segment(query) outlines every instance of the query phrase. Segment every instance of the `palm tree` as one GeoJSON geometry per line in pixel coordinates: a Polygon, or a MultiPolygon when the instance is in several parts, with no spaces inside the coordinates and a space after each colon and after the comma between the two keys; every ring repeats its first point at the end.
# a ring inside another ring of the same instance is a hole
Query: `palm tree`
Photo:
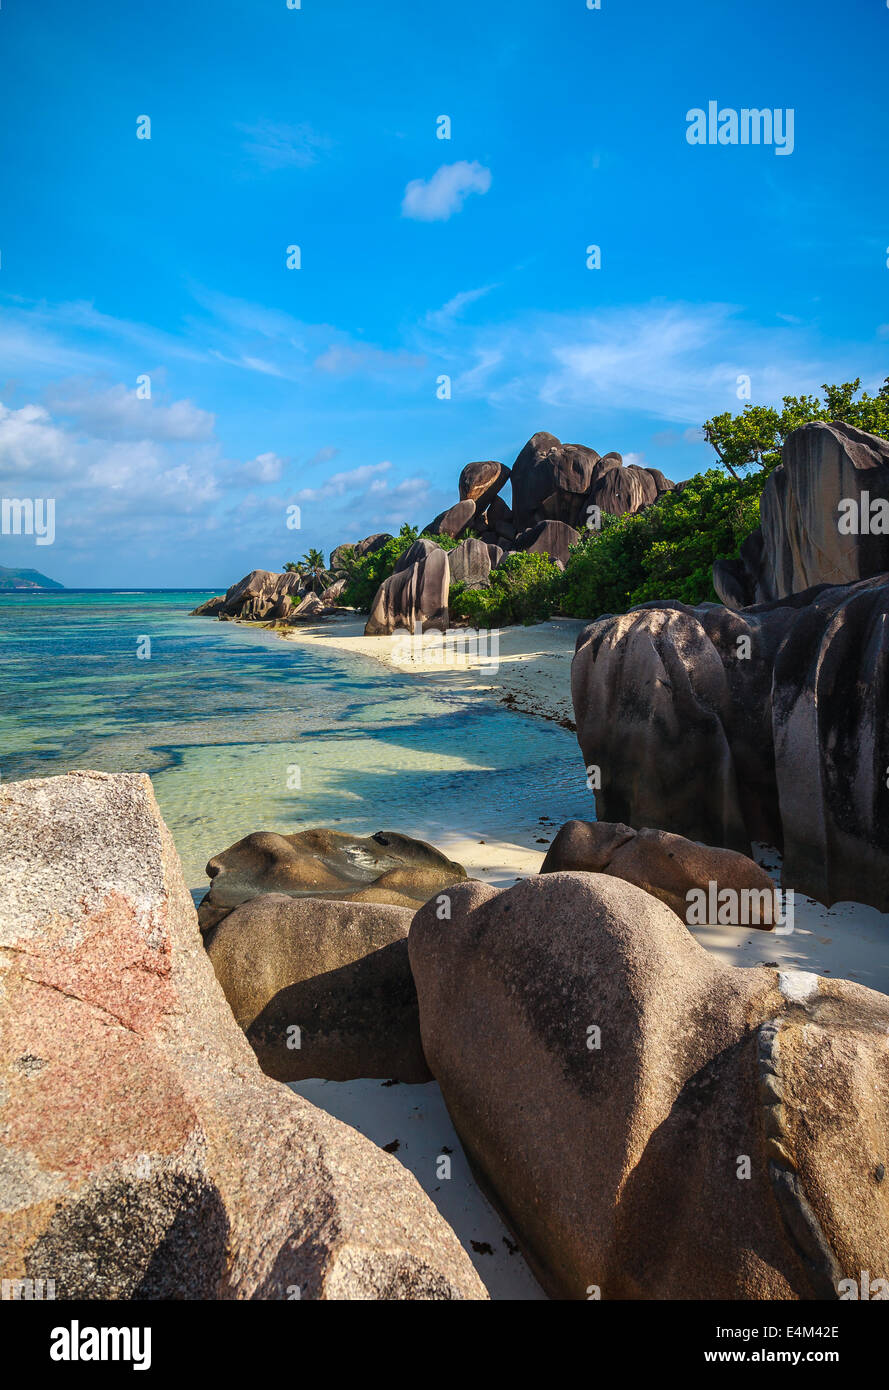
{"type": "Polygon", "coordinates": [[[283,572],[288,573],[295,573],[302,576],[303,572],[303,565],[301,561],[297,562],[289,561],[283,565],[283,572]]]}
{"type": "Polygon", "coordinates": [[[308,577],[313,588],[321,580],[326,579],[326,570],[324,556],[322,552],[316,549],[310,549],[304,556],[302,561],[303,571],[308,577]]]}

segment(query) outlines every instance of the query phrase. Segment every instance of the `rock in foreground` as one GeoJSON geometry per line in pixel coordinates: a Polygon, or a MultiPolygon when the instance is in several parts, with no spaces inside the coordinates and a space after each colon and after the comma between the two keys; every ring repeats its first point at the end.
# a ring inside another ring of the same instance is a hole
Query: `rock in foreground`
{"type": "Polygon", "coordinates": [[[485,1297],[465,1252],[412,1178],[392,1157],[262,1074],[222,995],[202,945],[189,894],[147,776],[79,773],[4,786],[0,792],[0,1074],[4,1155],[0,1184],[0,1274],[4,1278],[53,1278],[58,1298],[133,1299],[445,1299],[485,1297]]]}
{"type": "Polygon", "coordinates": [[[344,901],[391,904],[415,909],[441,890],[467,876],[464,869],[429,844],[392,831],[381,831],[364,838],[324,828],[316,828],[289,835],[266,832],[254,832],[211,859],[206,868],[212,884],[197,913],[202,932],[216,926],[234,907],[260,895],[274,893],[344,901]]]}
{"type": "Polygon", "coordinates": [[[700,946],[673,912],[642,890],[606,875],[568,873],[539,876],[501,893],[474,881],[451,889],[452,920],[440,920],[430,903],[414,917],[409,940],[425,1052],[464,1146],[546,1290],[561,1298],[686,1299],[836,1299],[839,1280],[889,1268],[889,1185],[883,1180],[889,1149],[889,998],[853,983],[796,972],[724,966],[700,946]]]}
{"type": "Polygon", "coordinates": [[[265,893],[236,908],[206,938],[207,949],[217,977],[238,1022],[266,1073],[284,1082],[314,1078],[341,1081],[364,1077],[394,1078],[407,1084],[432,1080],[422,1052],[415,988],[409,965],[407,941],[413,910],[388,904],[343,902],[265,893]]]}

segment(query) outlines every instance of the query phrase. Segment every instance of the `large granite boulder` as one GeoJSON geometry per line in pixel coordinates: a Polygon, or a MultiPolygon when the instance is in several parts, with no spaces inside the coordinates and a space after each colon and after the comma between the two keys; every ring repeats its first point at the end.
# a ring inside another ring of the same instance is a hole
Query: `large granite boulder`
{"type": "Polygon", "coordinates": [[[393,568],[393,573],[399,573],[410,568],[415,564],[426,560],[430,554],[442,551],[442,547],[436,541],[426,536],[421,536],[403,551],[397,560],[393,568]]]}
{"type": "Polygon", "coordinates": [[[581,445],[564,444],[551,434],[540,432],[532,437],[522,449],[512,468],[513,509],[516,531],[520,533],[544,521],[557,521],[579,529],[585,526],[595,508],[617,515],[635,512],[654,501],[660,493],[673,487],[661,472],[636,465],[624,466],[622,456],[614,451],[600,457],[593,449],[581,445]]]}
{"type": "Polygon", "coordinates": [[[533,552],[546,554],[564,566],[568,560],[571,546],[580,539],[580,534],[574,527],[557,520],[541,522],[519,533],[512,545],[515,550],[533,552]]]}
{"type": "Polygon", "coordinates": [[[516,533],[513,514],[502,497],[498,495],[491,500],[484,513],[483,520],[484,524],[502,546],[506,549],[514,541],[516,533]]]}
{"type": "Polygon", "coordinates": [[[199,605],[189,614],[192,616],[209,616],[218,617],[222,611],[224,606],[225,600],[224,596],[215,596],[199,605]]]}
{"type": "Polygon", "coordinates": [[[334,574],[343,573],[345,569],[345,561],[350,558],[360,559],[380,549],[393,538],[389,533],[376,533],[353,543],[343,543],[335,547],[330,555],[330,569],[334,574]]]}
{"type": "Polygon", "coordinates": [[[525,445],[516,459],[512,469],[512,507],[517,531],[526,530],[541,521],[556,520],[575,526],[583,523],[586,497],[593,480],[595,465],[599,457],[595,450],[578,445],[563,444],[554,436],[546,432],[538,432],[525,445]]]}
{"type": "Polygon", "coordinates": [[[498,564],[504,553],[501,547],[470,537],[448,553],[451,582],[462,582],[467,587],[474,588],[487,587],[491,570],[498,564]]]}
{"type": "Polygon", "coordinates": [[[388,576],[383,582],[375,595],[365,629],[365,635],[385,635],[404,629],[410,632],[436,629],[445,632],[449,625],[448,605],[450,574],[446,551],[436,546],[414,562],[388,576]]]}
{"type": "Polygon", "coordinates": [[[322,590],[320,597],[322,604],[326,607],[332,607],[337,606],[342,598],[348,583],[348,579],[345,577],[335,580],[335,581],[322,590]]]}
{"type": "Polygon", "coordinates": [[[412,1084],[431,1080],[421,1046],[415,987],[409,966],[407,937],[414,910],[389,904],[296,898],[274,893],[256,897],[236,908],[204,939],[214,970],[234,1015],[266,1073],[284,1082],[313,1078],[341,1081],[362,1077],[385,1077],[412,1084]]]}
{"type": "Polygon", "coordinates": [[[771,931],[781,918],[781,906],[770,875],[750,858],[732,851],[697,843],[668,832],[646,828],[636,831],[626,824],[572,820],[562,826],[551,843],[540,870],[541,874],[579,871],[609,874],[633,884],[661,900],[687,922],[695,921],[689,910],[703,900],[719,909],[712,922],[727,925],[750,925],[771,931]]]}
{"type": "Polygon", "coordinates": [[[314,592],[310,592],[298,603],[290,606],[285,615],[289,620],[297,622],[306,622],[315,620],[324,615],[326,610],[326,606],[322,598],[314,592]]]}
{"type": "Polygon", "coordinates": [[[647,604],[620,616],[605,616],[581,631],[572,668],[572,694],[578,735],[600,819],[672,831],[689,839],[750,854],[751,841],[765,841],[784,850],[782,884],[826,903],[851,899],[889,910],[889,809],[887,724],[881,692],[889,682],[889,582],[879,577],[846,586],[823,586],[735,613],[721,605],[647,604]]]}
{"type": "Polygon", "coordinates": [[[239,582],[228,589],[218,611],[220,616],[236,617],[249,620],[261,620],[281,615],[284,610],[284,601],[291,595],[297,594],[303,587],[304,579],[296,572],[277,573],[261,570],[254,570],[239,582]]]}
{"type": "Polygon", "coordinates": [[[760,501],[761,526],[743,543],[738,559],[717,560],[713,568],[714,587],[727,606],[738,608],[773,600],[823,584],[839,585],[889,572],[889,441],[842,423],[811,422],[792,432],[783,443],[782,464],[767,478],[760,501]]]}
{"type": "Polygon", "coordinates": [[[380,831],[366,838],[324,828],[316,828],[288,835],[271,832],[254,832],[210,859],[206,871],[212,883],[198,910],[200,929],[206,933],[238,905],[263,894],[284,894],[353,902],[393,904],[413,910],[446,887],[467,877],[464,869],[429,844],[393,831],[380,831]]]}
{"type": "Polygon", "coordinates": [[[454,539],[458,539],[465,534],[476,517],[477,509],[475,501],[466,499],[458,502],[437,515],[424,529],[424,533],[432,535],[445,535],[454,539]]]}
{"type": "Polygon", "coordinates": [[[500,492],[510,477],[511,469],[496,461],[479,461],[467,464],[461,472],[458,483],[460,501],[471,500],[476,504],[477,513],[483,512],[500,492]]]}
{"type": "Polygon", "coordinates": [[[889,1185],[883,1181],[889,1137],[889,998],[851,982],[771,969],[728,967],[700,946],[671,909],[636,887],[604,874],[559,873],[529,879],[504,892],[474,881],[452,889],[450,920],[428,903],[413,919],[409,940],[425,1053],[469,1157],[548,1293],[564,1299],[836,1299],[840,1280],[889,1268],[889,1185]]]}
{"type": "Polygon", "coordinates": [[[203,947],[179,862],[146,776],[79,773],[6,785],[0,789],[0,1082],[3,1159],[0,1165],[0,1277],[53,1279],[58,1299],[440,1299],[485,1297],[465,1252],[407,1170],[361,1136],[263,1074],[225,1000],[203,947]]]}

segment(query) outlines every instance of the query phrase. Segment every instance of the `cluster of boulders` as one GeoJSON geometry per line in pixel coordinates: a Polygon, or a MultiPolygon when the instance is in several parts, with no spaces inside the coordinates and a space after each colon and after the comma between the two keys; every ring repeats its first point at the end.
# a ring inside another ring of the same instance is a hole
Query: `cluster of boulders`
{"type": "Polygon", "coordinates": [[[254,570],[220,596],[205,601],[192,612],[193,616],[217,617],[222,620],[271,621],[287,623],[313,621],[336,609],[346,584],[346,579],[329,573],[310,581],[297,572],[278,573],[261,570],[254,570]]]}
{"type": "MultiPolygon", "coordinates": [[[[659,470],[624,463],[620,453],[599,454],[586,446],[563,444],[552,434],[538,432],[525,444],[511,468],[494,460],[468,462],[458,479],[459,500],[426,525],[419,541],[407,548],[375,595],[366,629],[367,635],[391,634],[399,629],[447,631],[449,624],[448,600],[451,581],[474,589],[488,586],[491,572],[509,555],[518,552],[546,554],[562,569],[583,528],[596,528],[601,513],[620,515],[641,510],[674,486],[659,470]],[[462,543],[446,553],[433,537],[444,536],[462,543]],[[512,507],[501,496],[507,483],[511,483],[512,507]]],[[[308,580],[299,575],[254,571],[222,595],[210,599],[194,610],[194,615],[297,623],[316,620],[336,610],[346,587],[348,562],[373,553],[394,538],[388,533],[376,533],[354,543],[341,543],[331,551],[329,570],[308,580]]]]}
{"type": "Polygon", "coordinates": [[[572,691],[579,743],[592,778],[600,818],[654,827],[747,853],[753,840],[782,848],[784,884],[828,904],[849,898],[889,911],[889,533],[873,527],[873,518],[889,514],[889,443],[844,424],[811,423],[793,432],[763,492],[760,529],[742,546],[740,558],[716,564],[713,581],[728,605],[651,602],[620,616],[602,616],[579,635],[572,671],[572,691]]]}
{"type": "Polygon", "coordinates": [[[558,1299],[835,1299],[841,1280],[889,1268],[887,997],[858,985],[793,971],[723,966],[693,939],[680,913],[700,885],[758,892],[771,881],[748,859],[645,829],[571,821],[553,841],[539,874],[503,892],[476,881],[432,846],[389,831],[363,839],[325,829],[249,836],[210,861],[211,886],[198,921],[147,777],[83,773],[5,786],[0,794],[0,1060],[4,1162],[0,1169],[0,1274],[8,1280],[53,1278],[57,1298],[482,1299],[486,1294],[454,1232],[397,1160],[272,1079],[379,1077],[438,1082],[472,1166],[546,1291],[558,1299]]]}
{"type": "Polygon", "coordinates": [[[477,588],[489,585],[491,571],[516,551],[545,554],[563,569],[583,527],[595,528],[602,512],[618,515],[639,511],[674,486],[658,470],[624,464],[620,453],[601,455],[584,446],[565,444],[543,431],[527,441],[511,468],[493,460],[467,463],[458,480],[459,500],[428,523],[420,540],[403,554],[391,576],[384,580],[374,600],[366,630],[368,635],[391,633],[400,628],[445,631],[449,627],[448,600],[451,581],[477,588]],[[462,542],[446,555],[431,537],[445,536],[462,542]],[[507,483],[511,483],[512,507],[500,495],[507,483]]]}

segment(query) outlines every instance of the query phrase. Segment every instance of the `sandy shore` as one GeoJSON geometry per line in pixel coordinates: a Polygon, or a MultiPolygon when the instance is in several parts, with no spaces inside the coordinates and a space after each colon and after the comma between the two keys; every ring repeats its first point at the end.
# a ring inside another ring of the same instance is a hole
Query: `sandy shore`
{"type": "Polygon", "coordinates": [[[570,668],[577,636],[587,624],[575,619],[553,619],[537,625],[503,629],[498,632],[496,661],[487,661],[487,653],[466,656],[459,649],[459,628],[456,632],[457,645],[452,662],[434,660],[436,634],[425,634],[425,653],[389,636],[364,636],[365,617],[348,615],[329,619],[317,624],[276,628],[286,639],[370,657],[391,669],[406,672],[431,681],[444,681],[495,699],[518,712],[536,715],[574,729],[574,723],[570,692],[570,668]]]}
{"type": "MultiPolygon", "coordinates": [[[[387,636],[364,637],[364,617],[347,615],[312,625],[277,629],[289,640],[370,657],[383,665],[427,681],[438,681],[524,714],[534,715],[574,729],[570,692],[570,668],[577,636],[585,624],[580,620],[556,619],[532,626],[501,630],[496,664],[485,655],[460,667],[424,659],[424,652],[405,650],[405,644],[387,636]]],[[[889,915],[859,903],[838,903],[829,909],[801,895],[796,896],[793,931],[786,935],[765,931],[704,926],[690,928],[698,941],[729,965],[773,964],[853,980],[889,994],[889,915]]],[[[468,874],[502,888],[539,871],[548,844],[558,827],[543,820],[533,845],[527,837],[481,842],[467,826],[465,834],[441,835],[439,847],[466,867],[468,874]]],[[[773,848],[757,846],[754,854],[779,883],[781,858],[773,848]]]]}

